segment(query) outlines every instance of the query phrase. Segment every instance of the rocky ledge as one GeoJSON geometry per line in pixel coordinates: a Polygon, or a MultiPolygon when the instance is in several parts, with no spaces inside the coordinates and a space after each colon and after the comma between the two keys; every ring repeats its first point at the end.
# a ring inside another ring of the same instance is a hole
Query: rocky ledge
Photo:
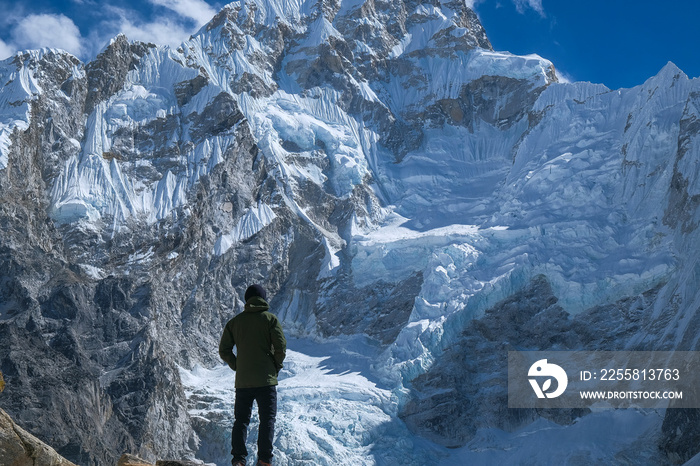
{"type": "MultiPolygon", "coordinates": [[[[133,455],[128,454],[124,454],[120,459],[117,464],[117,466],[153,466],[153,463],[147,461],[133,455]]],[[[202,462],[195,462],[184,460],[158,460],[155,464],[155,466],[202,466],[202,462]]]]}
{"type": "Polygon", "coordinates": [[[76,466],[75,464],[67,460],[58,454],[55,450],[44,443],[34,436],[15,424],[8,414],[4,410],[0,409],[0,457],[4,464],[9,464],[15,466],[76,466]]]}
{"type": "MultiPolygon", "coordinates": [[[[0,408],[0,464],[16,466],[78,466],[60,455],[52,448],[17,425],[5,411],[0,408]]],[[[116,466],[153,466],[153,463],[129,454],[123,454],[116,466]]],[[[201,466],[201,463],[195,463],[190,461],[168,460],[158,460],[154,466],[201,466]]]]}

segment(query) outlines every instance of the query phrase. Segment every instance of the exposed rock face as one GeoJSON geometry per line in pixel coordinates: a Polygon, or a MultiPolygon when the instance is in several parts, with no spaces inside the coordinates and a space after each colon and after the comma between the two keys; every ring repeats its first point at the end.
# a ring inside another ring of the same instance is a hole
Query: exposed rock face
{"type": "Polygon", "coordinates": [[[408,320],[413,307],[413,302],[420,289],[422,278],[421,274],[415,274],[400,282],[380,281],[374,283],[370,286],[357,288],[349,277],[343,277],[324,291],[324,295],[335,299],[321,300],[319,311],[318,329],[326,335],[366,333],[384,344],[392,343],[408,320]]]}
{"type": "Polygon", "coordinates": [[[662,441],[660,447],[667,455],[673,464],[684,464],[690,460],[698,454],[698,442],[700,442],[700,433],[697,427],[700,417],[700,410],[696,409],[669,409],[664,421],[662,428],[662,441]]]}
{"type": "MultiPolygon", "coordinates": [[[[400,413],[412,430],[446,446],[460,446],[482,427],[513,429],[541,416],[566,424],[582,413],[507,412],[504,408],[503,373],[486,370],[499,365],[509,345],[540,349],[697,349],[700,315],[697,311],[700,180],[697,173],[699,86],[670,64],[641,87],[616,92],[588,83],[558,84],[552,64],[536,56],[520,57],[493,51],[475,14],[461,2],[376,1],[281,4],[271,0],[232,2],[177,50],[117,38],[89,65],[55,49],[22,53],[0,64],[0,135],[0,365],[8,383],[0,404],[26,428],[51,442],[62,455],[81,465],[112,465],[125,450],[152,462],[161,457],[194,459],[207,429],[220,434],[221,426],[190,418],[180,371],[219,364],[216,347],[224,323],[243,306],[241,293],[253,280],[264,284],[289,334],[322,338],[364,333],[385,349],[387,367],[377,367],[409,400],[400,413]]],[[[695,418],[669,415],[663,428],[668,456],[683,459],[695,453],[695,418]]],[[[219,409],[201,392],[195,401],[199,410],[219,409]]]]}
{"type": "Polygon", "coordinates": [[[91,114],[96,104],[109,98],[123,87],[128,72],[135,69],[140,59],[148,52],[149,48],[155,48],[155,44],[130,43],[126,36],[119,34],[102,53],[97,56],[95,60],[86,65],[85,70],[87,82],[87,94],[85,98],[85,114],[91,114]]]}
{"type": "Polygon", "coordinates": [[[156,462],[156,466],[196,466],[202,464],[200,463],[192,462],[192,461],[170,460],[159,460],[156,462]]]}
{"type": "Polygon", "coordinates": [[[75,464],[62,457],[53,449],[15,424],[11,418],[0,408],[0,457],[3,465],[22,466],[75,466],[75,464]]]}

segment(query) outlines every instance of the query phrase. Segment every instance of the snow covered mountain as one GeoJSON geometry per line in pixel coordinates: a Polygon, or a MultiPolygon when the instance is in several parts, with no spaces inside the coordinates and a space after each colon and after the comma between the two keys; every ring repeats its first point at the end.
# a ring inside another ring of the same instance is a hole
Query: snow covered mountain
{"type": "Polygon", "coordinates": [[[517,412],[506,409],[506,358],[508,349],[697,350],[700,336],[698,249],[700,84],[670,63],[640,87],[616,90],[589,83],[559,83],[553,64],[538,56],[518,56],[493,50],[474,12],[460,2],[243,0],[231,3],[176,50],[117,37],[87,65],[63,51],[49,49],[21,52],[0,64],[0,356],[7,386],[0,403],[15,420],[76,464],[112,464],[125,451],[147,458],[184,456],[227,465],[234,376],[218,359],[217,346],[223,324],[242,307],[242,292],[253,280],[266,286],[290,339],[289,360],[281,376],[277,464],[368,464],[632,462],[679,463],[698,453],[697,415],[687,411],[517,412]]]}

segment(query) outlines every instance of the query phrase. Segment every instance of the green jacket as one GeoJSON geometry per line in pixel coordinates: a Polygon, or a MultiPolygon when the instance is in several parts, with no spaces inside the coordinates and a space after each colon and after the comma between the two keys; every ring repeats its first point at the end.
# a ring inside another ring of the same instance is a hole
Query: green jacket
{"type": "Polygon", "coordinates": [[[280,323],[277,317],[268,311],[269,305],[265,300],[259,297],[252,297],[245,305],[244,311],[233,318],[226,324],[219,346],[219,355],[236,373],[235,388],[244,388],[263,387],[278,384],[277,375],[282,368],[286,353],[286,340],[280,323]],[[235,345],[237,349],[237,356],[232,352],[235,345]]]}

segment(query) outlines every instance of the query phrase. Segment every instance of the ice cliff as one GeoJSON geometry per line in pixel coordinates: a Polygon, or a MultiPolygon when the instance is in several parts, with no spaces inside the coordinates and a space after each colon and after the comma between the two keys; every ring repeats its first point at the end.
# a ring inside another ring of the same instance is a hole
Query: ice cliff
{"type": "Polygon", "coordinates": [[[125,450],[149,459],[156,452],[227,464],[233,376],[219,362],[216,349],[222,326],[243,305],[241,293],[253,280],[265,286],[290,338],[290,357],[280,382],[280,420],[276,444],[278,464],[424,464],[437,462],[600,461],[682,462],[697,453],[697,422],[675,412],[509,413],[504,404],[504,355],[508,349],[697,349],[700,336],[698,253],[700,84],[670,63],[639,87],[614,90],[593,83],[559,83],[553,64],[537,55],[519,56],[493,50],[474,12],[459,1],[306,1],[244,0],[226,5],[206,26],[175,49],[116,38],[88,65],[61,50],[24,51],[0,64],[0,358],[8,385],[0,405],[75,464],[112,464],[125,450]],[[584,446],[573,439],[592,436],[584,446]]]}

